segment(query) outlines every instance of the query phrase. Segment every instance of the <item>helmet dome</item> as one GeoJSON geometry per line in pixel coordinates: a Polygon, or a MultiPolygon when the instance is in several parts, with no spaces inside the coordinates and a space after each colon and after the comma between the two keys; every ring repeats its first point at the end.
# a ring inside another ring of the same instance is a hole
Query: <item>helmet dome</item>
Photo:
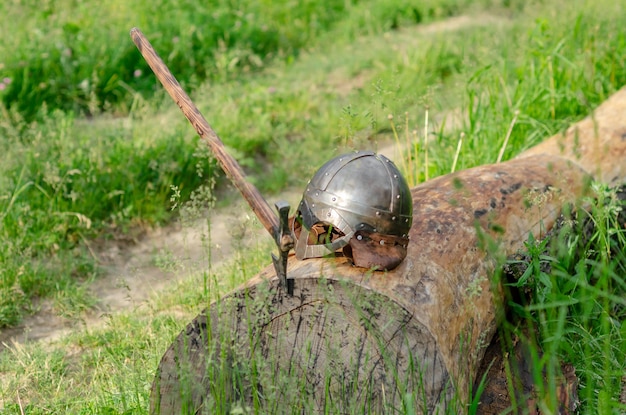
{"type": "Polygon", "coordinates": [[[370,151],[361,151],[338,156],[325,163],[315,174],[306,187],[298,209],[297,217],[303,228],[296,243],[296,255],[298,259],[317,257],[333,254],[341,250],[358,266],[392,269],[404,259],[408,242],[408,234],[412,224],[412,199],[407,182],[393,162],[384,156],[370,151]]]}

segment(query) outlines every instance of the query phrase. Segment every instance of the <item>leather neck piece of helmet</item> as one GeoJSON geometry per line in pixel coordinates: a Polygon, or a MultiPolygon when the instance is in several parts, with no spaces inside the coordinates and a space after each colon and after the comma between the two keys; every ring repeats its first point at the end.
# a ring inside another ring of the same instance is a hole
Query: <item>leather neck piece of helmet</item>
{"type": "Polygon", "coordinates": [[[370,151],[362,151],[334,157],[318,170],[307,186],[299,206],[293,233],[298,235],[295,249],[297,259],[303,259],[331,255],[342,254],[350,258],[356,266],[386,270],[394,269],[405,258],[409,232],[412,222],[412,199],[407,182],[394,164],[388,158],[370,151]],[[301,229],[294,229],[301,224],[301,229]]]}

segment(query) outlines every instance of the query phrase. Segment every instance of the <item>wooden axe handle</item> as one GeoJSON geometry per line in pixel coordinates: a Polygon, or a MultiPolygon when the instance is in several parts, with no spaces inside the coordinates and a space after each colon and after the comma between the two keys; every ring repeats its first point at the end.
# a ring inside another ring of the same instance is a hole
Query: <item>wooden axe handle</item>
{"type": "Polygon", "coordinates": [[[245,174],[240,166],[234,158],[228,154],[223,143],[192,101],[182,88],[163,61],[158,55],[143,33],[137,27],[130,30],[131,38],[154,73],[171,97],[178,105],[186,117],[196,130],[199,135],[209,146],[212,152],[227,176],[241,193],[267,231],[275,238],[279,229],[279,221],[277,216],[255,186],[246,179],[245,174]]]}

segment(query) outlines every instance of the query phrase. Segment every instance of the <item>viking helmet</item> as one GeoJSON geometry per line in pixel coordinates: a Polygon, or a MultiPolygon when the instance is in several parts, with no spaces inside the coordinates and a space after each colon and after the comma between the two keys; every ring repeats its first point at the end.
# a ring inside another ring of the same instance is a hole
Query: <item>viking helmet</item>
{"type": "Polygon", "coordinates": [[[351,259],[356,266],[386,270],[394,269],[405,257],[409,231],[412,223],[412,198],[407,182],[393,162],[384,156],[370,151],[360,151],[335,157],[322,166],[315,174],[308,184],[298,208],[296,223],[302,226],[296,244],[296,257],[300,259],[320,257],[340,252],[351,259]]]}

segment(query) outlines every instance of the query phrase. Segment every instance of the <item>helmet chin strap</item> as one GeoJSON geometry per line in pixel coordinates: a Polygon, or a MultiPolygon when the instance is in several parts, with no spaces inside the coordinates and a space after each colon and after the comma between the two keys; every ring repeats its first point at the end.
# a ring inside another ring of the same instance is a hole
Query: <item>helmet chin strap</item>
{"type": "Polygon", "coordinates": [[[308,242],[310,231],[303,227],[297,240],[295,250],[296,258],[300,260],[308,258],[314,258],[334,254],[335,252],[349,244],[350,239],[354,236],[354,231],[351,231],[347,234],[340,237],[328,244],[320,244],[310,245],[308,242]]]}

